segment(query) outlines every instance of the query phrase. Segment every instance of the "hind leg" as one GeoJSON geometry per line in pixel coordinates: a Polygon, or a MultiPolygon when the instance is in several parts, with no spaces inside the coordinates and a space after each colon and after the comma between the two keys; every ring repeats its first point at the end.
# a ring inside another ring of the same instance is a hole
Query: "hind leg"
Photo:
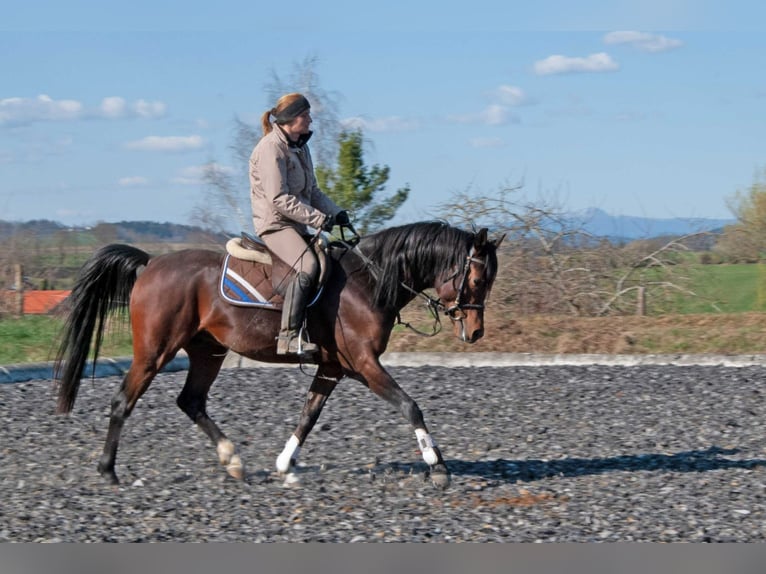
{"type": "Polygon", "coordinates": [[[276,467],[279,473],[285,476],[285,484],[298,482],[296,471],[298,457],[302,446],[318,419],[323,407],[337,384],[342,374],[339,368],[335,370],[320,366],[312,382],[304,404],[299,422],[293,434],[287,442],[283,450],[277,458],[276,467]]]}
{"type": "Polygon", "coordinates": [[[190,364],[185,384],[177,400],[177,405],[207,435],[216,447],[220,463],[225,466],[228,473],[233,477],[239,480],[244,479],[244,467],[234,445],[207,414],[206,407],[208,392],[219,372],[227,350],[226,348],[198,337],[188,344],[186,348],[189,358],[190,364]]]}
{"type": "Polygon", "coordinates": [[[124,377],[120,387],[113,397],[111,404],[111,415],[106,439],[102,455],[99,460],[97,468],[100,474],[112,484],[118,484],[119,480],[115,471],[116,456],[119,444],[120,437],[125,421],[129,417],[137,402],[149,386],[159,368],[148,365],[141,366],[141,363],[135,359],[124,377]]]}

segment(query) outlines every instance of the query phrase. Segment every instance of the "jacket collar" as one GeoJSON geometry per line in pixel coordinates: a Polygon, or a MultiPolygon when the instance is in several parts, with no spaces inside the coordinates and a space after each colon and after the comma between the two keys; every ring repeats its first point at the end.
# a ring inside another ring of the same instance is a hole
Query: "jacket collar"
{"type": "Polygon", "coordinates": [[[308,133],[304,134],[300,134],[298,141],[292,141],[278,124],[275,124],[281,134],[282,137],[289,147],[299,149],[305,146],[313,134],[313,131],[309,131],[308,133]]]}

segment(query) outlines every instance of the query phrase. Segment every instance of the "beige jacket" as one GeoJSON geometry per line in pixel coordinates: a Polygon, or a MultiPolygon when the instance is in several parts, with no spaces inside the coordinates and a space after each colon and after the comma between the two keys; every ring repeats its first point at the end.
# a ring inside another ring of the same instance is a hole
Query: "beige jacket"
{"type": "Polygon", "coordinates": [[[327,196],[318,187],[308,146],[290,147],[286,135],[276,125],[273,130],[259,141],[252,152],[249,162],[249,173],[251,192],[251,204],[254,228],[258,235],[292,226],[301,234],[311,233],[307,226],[317,229],[321,228],[328,215],[336,215],[341,209],[327,196]]]}

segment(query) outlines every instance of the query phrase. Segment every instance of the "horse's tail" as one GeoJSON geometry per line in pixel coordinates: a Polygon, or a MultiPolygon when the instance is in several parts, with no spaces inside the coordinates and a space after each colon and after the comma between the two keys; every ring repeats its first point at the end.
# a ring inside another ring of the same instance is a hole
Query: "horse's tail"
{"type": "Polygon", "coordinates": [[[131,246],[114,244],[99,249],[84,265],[70,296],[71,308],[63,329],[62,339],[54,365],[54,377],[59,380],[57,413],[69,413],[73,407],[95,332],[95,340],[93,350],[93,367],[94,371],[108,317],[110,311],[120,309],[125,310],[129,304],[130,295],[140,270],[149,262],[150,254],[131,246]]]}

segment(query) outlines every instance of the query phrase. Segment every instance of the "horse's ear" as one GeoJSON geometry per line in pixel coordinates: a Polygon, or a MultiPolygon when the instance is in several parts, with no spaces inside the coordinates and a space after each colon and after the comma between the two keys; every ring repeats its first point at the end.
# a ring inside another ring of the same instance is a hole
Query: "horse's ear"
{"type": "Polygon", "coordinates": [[[474,246],[477,250],[482,248],[486,245],[487,241],[488,228],[482,228],[475,234],[474,241],[474,246]]]}
{"type": "Polygon", "coordinates": [[[506,234],[504,233],[498,238],[497,238],[491,242],[494,243],[496,249],[498,248],[506,236],[506,234]]]}

